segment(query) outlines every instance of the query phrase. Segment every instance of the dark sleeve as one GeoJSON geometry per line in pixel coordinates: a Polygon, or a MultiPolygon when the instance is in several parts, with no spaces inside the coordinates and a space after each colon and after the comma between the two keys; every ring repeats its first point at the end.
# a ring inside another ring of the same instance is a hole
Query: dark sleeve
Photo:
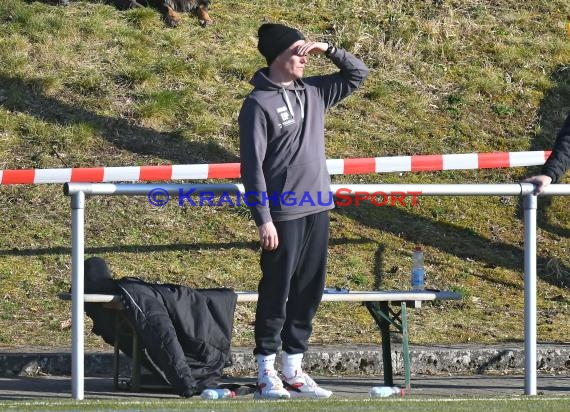
{"type": "Polygon", "coordinates": [[[267,146],[267,123],[264,111],[254,99],[247,98],[243,105],[238,119],[240,135],[240,166],[241,178],[246,192],[248,203],[254,219],[257,226],[272,221],[268,203],[262,201],[261,195],[266,192],[266,185],[263,167],[267,146]]]}
{"type": "Polygon", "coordinates": [[[327,109],[333,106],[361,86],[368,75],[368,68],[363,62],[350,53],[343,49],[338,49],[328,57],[341,71],[329,75],[310,77],[303,79],[305,83],[315,86],[321,95],[327,109]]]}
{"type": "Polygon", "coordinates": [[[570,113],[569,113],[561,129],[558,134],[551,154],[542,168],[542,173],[552,178],[552,183],[557,183],[565,172],[570,168],[570,113]]]}

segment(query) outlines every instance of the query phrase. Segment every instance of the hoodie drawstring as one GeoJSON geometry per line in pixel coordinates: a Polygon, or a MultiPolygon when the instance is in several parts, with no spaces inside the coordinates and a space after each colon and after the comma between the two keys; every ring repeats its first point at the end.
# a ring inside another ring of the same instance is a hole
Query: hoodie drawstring
{"type": "Polygon", "coordinates": [[[301,115],[302,121],[304,118],[304,107],[303,102],[302,102],[300,97],[296,89],[294,89],[294,90],[296,97],[296,98],[300,105],[301,109],[301,115]]]}
{"type": "MultiPolygon", "coordinates": [[[[282,88],[281,90],[290,115],[294,118],[294,112],[290,101],[288,95],[286,88],[282,88]]],[[[298,93],[296,89],[294,89],[295,95],[296,95],[296,99],[301,107],[301,118],[304,119],[304,106],[298,93]]]]}

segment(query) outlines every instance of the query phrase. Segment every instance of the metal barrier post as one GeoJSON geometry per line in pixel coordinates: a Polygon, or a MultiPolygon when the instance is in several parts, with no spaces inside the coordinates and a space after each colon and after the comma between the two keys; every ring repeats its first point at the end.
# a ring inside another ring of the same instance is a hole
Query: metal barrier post
{"type": "Polygon", "coordinates": [[[537,280],[536,255],[536,222],[537,196],[532,193],[524,196],[523,200],[524,206],[524,298],[525,360],[525,395],[537,395],[537,359],[536,355],[537,347],[537,330],[536,289],[537,280]]]}
{"type": "Polygon", "coordinates": [[[84,261],[84,218],[85,194],[81,191],[72,195],[71,199],[72,217],[72,372],[72,395],[73,399],[78,400],[84,399],[84,261]]]}

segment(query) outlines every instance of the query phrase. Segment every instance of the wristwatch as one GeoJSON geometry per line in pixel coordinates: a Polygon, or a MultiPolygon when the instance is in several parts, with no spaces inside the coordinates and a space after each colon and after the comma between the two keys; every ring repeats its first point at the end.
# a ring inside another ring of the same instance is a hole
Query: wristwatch
{"type": "Polygon", "coordinates": [[[332,44],[333,43],[327,42],[328,46],[327,49],[324,54],[325,54],[326,57],[329,57],[336,52],[337,48],[332,44]]]}

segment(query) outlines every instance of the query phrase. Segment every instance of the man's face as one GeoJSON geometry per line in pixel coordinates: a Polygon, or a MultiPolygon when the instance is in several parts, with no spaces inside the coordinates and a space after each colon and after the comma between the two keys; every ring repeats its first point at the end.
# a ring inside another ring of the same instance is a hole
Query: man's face
{"type": "Polygon", "coordinates": [[[306,55],[302,56],[297,54],[298,50],[305,42],[304,40],[299,40],[294,43],[287,49],[278,56],[274,62],[274,64],[278,69],[282,73],[292,80],[295,80],[303,77],[305,65],[308,61],[308,56],[306,55]]]}

